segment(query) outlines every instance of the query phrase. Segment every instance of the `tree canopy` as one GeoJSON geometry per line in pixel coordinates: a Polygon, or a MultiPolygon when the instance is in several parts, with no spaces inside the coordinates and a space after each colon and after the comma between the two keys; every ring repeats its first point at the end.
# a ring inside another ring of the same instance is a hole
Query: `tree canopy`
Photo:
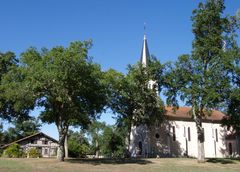
{"type": "Polygon", "coordinates": [[[40,131],[41,124],[38,122],[40,121],[33,118],[32,119],[24,120],[25,121],[19,120],[15,120],[10,123],[14,126],[9,127],[7,130],[6,130],[2,132],[2,136],[0,139],[0,143],[5,144],[7,144],[17,140],[31,135],[36,133],[40,131]]]}
{"type": "Polygon", "coordinates": [[[0,117],[1,119],[10,121],[12,120],[16,120],[19,118],[23,119],[27,119],[29,116],[29,110],[31,110],[31,106],[28,105],[30,104],[25,104],[24,99],[22,99],[18,96],[13,95],[12,93],[15,92],[15,93],[20,91],[17,87],[16,89],[12,88],[9,88],[9,85],[12,84],[20,79],[15,73],[16,77],[9,79],[9,75],[7,74],[11,73],[14,74],[17,69],[18,65],[19,67],[19,62],[16,57],[14,53],[9,51],[10,52],[2,53],[0,51],[0,117]],[[11,83],[7,82],[5,82],[11,79],[11,83]]]}
{"type": "Polygon", "coordinates": [[[79,126],[83,128],[87,127],[91,120],[95,118],[98,113],[102,112],[107,102],[106,95],[106,88],[103,81],[103,74],[99,65],[92,62],[92,60],[88,55],[88,49],[92,46],[91,41],[86,41],[82,42],[78,41],[79,42],[73,42],[66,48],[61,46],[55,47],[50,50],[45,49],[45,48],[39,51],[33,47],[22,53],[20,60],[21,64],[14,73],[11,78],[18,76],[23,76],[19,82],[10,82],[8,91],[17,97],[21,96],[28,100],[29,103],[32,103],[36,106],[43,107],[44,110],[40,113],[40,117],[43,122],[51,123],[55,123],[58,129],[59,135],[59,146],[58,157],[60,161],[64,161],[64,142],[69,126],[79,126]],[[21,91],[12,93],[11,89],[19,88],[21,91]]]}
{"type": "Polygon", "coordinates": [[[236,26],[236,21],[234,17],[226,17],[222,15],[225,8],[223,0],[207,0],[205,4],[199,3],[198,8],[193,11],[192,20],[193,21],[192,30],[195,37],[192,45],[193,49],[191,55],[181,55],[173,67],[171,67],[165,81],[169,84],[166,94],[168,98],[167,100],[168,104],[178,106],[177,96],[188,105],[192,107],[191,114],[196,123],[198,138],[198,162],[204,162],[204,135],[202,125],[202,119],[207,115],[211,115],[211,111],[219,107],[220,103],[223,103],[230,87],[229,71],[227,69],[227,65],[229,62],[229,54],[224,51],[234,48],[233,44],[235,40],[235,36],[234,34],[236,26]]]}
{"type": "Polygon", "coordinates": [[[108,88],[110,92],[109,105],[113,112],[117,114],[117,125],[127,132],[125,132],[128,142],[128,146],[130,141],[130,137],[131,127],[142,124],[144,125],[151,126],[152,123],[157,121],[161,122],[163,119],[163,115],[165,112],[163,101],[160,98],[157,93],[161,91],[163,84],[163,65],[161,65],[159,61],[156,60],[156,58],[150,58],[147,67],[142,66],[142,64],[138,63],[132,66],[130,64],[128,67],[128,74],[124,75],[113,70],[109,70],[106,74],[109,82],[108,88]],[[152,89],[150,87],[149,82],[151,80],[155,82],[152,89]]]}
{"type": "Polygon", "coordinates": [[[82,132],[75,132],[71,130],[69,130],[68,135],[68,148],[69,156],[72,157],[78,158],[81,157],[85,157],[87,156],[85,155],[90,153],[90,145],[87,138],[86,139],[85,133],[81,131],[82,132]]]}

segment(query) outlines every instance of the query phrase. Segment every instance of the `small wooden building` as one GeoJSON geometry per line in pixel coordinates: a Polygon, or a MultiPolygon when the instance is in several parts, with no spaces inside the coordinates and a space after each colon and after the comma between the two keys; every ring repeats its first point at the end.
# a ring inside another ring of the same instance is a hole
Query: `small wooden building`
{"type": "Polygon", "coordinates": [[[27,153],[28,150],[32,148],[36,148],[39,152],[42,157],[53,157],[57,155],[58,141],[51,137],[41,132],[34,134],[18,140],[11,143],[5,145],[0,148],[5,149],[15,143],[19,144],[23,151],[27,153]]]}

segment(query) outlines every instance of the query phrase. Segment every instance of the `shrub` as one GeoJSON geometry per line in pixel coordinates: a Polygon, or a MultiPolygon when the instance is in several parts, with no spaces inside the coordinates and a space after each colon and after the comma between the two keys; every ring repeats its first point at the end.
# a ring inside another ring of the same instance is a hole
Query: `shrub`
{"type": "Polygon", "coordinates": [[[17,144],[15,143],[11,145],[4,151],[4,156],[11,158],[17,158],[22,157],[23,153],[23,151],[22,151],[20,146],[17,144]]]}
{"type": "Polygon", "coordinates": [[[2,148],[1,150],[0,148],[0,156],[2,156],[3,152],[2,148]]]}
{"type": "Polygon", "coordinates": [[[36,148],[32,148],[28,150],[27,153],[28,157],[31,158],[37,158],[41,157],[41,155],[37,149],[36,148]]]}
{"type": "Polygon", "coordinates": [[[70,157],[74,157],[76,158],[81,157],[85,157],[87,153],[89,150],[89,146],[86,144],[85,143],[81,144],[76,141],[72,140],[71,139],[68,143],[68,149],[69,153],[68,151],[70,157]]]}

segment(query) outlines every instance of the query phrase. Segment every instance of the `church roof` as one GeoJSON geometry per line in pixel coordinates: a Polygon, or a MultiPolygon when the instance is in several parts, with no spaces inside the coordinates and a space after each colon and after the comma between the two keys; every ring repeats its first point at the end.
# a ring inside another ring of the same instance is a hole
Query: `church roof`
{"type": "MultiPolygon", "coordinates": [[[[168,119],[177,120],[191,121],[193,120],[190,114],[191,107],[180,107],[174,111],[172,107],[166,107],[166,112],[167,110],[166,116],[168,119]]],[[[213,110],[211,114],[212,115],[207,115],[207,113],[203,119],[203,122],[214,122],[216,123],[221,122],[221,121],[225,115],[221,112],[216,110],[213,110]]]]}
{"type": "Polygon", "coordinates": [[[147,65],[148,57],[149,59],[150,55],[148,47],[146,35],[144,33],[143,46],[142,44],[141,58],[141,62],[144,67],[148,66],[147,65]]]}

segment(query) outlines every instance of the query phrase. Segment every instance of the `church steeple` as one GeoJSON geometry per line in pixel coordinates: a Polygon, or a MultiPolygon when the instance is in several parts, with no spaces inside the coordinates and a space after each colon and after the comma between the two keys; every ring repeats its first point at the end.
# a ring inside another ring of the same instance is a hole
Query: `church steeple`
{"type": "Polygon", "coordinates": [[[143,44],[141,54],[141,62],[144,67],[146,67],[147,66],[148,58],[150,58],[150,57],[147,41],[146,34],[144,34],[143,44]]]}

